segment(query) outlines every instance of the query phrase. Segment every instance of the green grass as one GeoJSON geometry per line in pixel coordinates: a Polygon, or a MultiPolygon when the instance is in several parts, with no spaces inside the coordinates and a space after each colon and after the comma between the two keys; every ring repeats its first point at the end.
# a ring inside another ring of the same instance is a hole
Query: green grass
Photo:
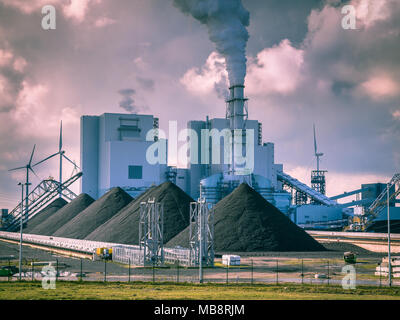
{"type": "Polygon", "coordinates": [[[361,286],[354,290],[345,290],[338,286],[299,284],[266,285],[258,284],[251,285],[245,284],[198,284],[146,283],[142,282],[128,283],[111,282],[107,283],[97,282],[75,282],[59,281],[55,290],[47,290],[43,289],[40,282],[23,282],[0,282],[0,299],[7,299],[63,300],[114,299],[122,300],[131,299],[159,299],[163,300],[172,299],[195,299],[200,300],[207,299],[214,300],[218,299],[225,300],[266,300],[277,299],[281,300],[296,299],[324,299],[344,300],[351,299],[355,300],[364,299],[400,299],[400,288],[374,287],[361,286]]]}

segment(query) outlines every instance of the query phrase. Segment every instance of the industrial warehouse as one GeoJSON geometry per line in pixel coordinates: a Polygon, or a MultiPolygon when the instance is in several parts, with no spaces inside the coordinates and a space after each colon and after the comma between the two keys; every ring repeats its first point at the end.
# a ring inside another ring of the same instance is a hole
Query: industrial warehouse
{"type": "MultiPolygon", "coordinates": [[[[13,159],[0,166],[10,180],[20,182],[8,188],[18,192],[18,198],[6,198],[1,193],[0,238],[0,285],[32,285],[33,289],[62,287],[77,286],[83,292],[92,285],[111,285],[106,297],[126,297],[121,289],[126,284],[147,298],[192,298],[187,292],[206,289],[213,293],[201,293],[198,299],[246,299],[267,297],[251,290],[262,290],[269,286],[284,296],[290,290],[308,290],[309,298],[322,287],[321,292],[333,286],[349,299],[353,293],[374,298],[382,287],[386,297],[399,296],[391,287],[400,285],[400,172],[397,167],[398,153],[386,154],[384,148],[370,150],[376,141],[389,141],[390,131],[397,132],[398,109],[390,109],[392,123],[382,125],[382,135],[357,146],[363,155],[379,154],[380,158],[394,158],[366,165],[332,154],[321,134],[340,144],[344,144],[340,130],[333,130],[341,112],[339,108],[326,115],[312,115],[301,125],[294,113],[289,121],[276,110],[286,106],[280,99],[296,90],[308,98],[303,103],[294,95],[287,104],[308,104],[329,87],[335,95],[344,95],[342,105],[351,110],[351,98],[357,97],[362,106],[367,91],[373,95],[373,106],[386,103],[385,96],[393,97],[397,84],[384,71],[374,70],[372,79],[361,81],[361,75],[357,73],[358,85],[348,83],[340,78],[353,72],[334,64],[337,83],[326,81],[318,68],[317,82],[306,72],[310,63],[307,49],[315,30],[329,18],[314,21],[319,14],[340,17],[339,3],[321,3],[301,19],[307,22],[303,43],[283,39],[262,49],[257,55],[248,52],[250,14],[240,0],[172,0],[170,6],[188,21],[207,29],[209,42],[214,49],[203,66],[188,68],[181,56],[204,61],[203,57],[194,57],[197,48],[169,48],[151,61],[167,60],[179,53],[179,59],[159,70],[145,59],[151,45],[146,32],[112,54],[112,59],[129,54],[130,64],[118,61],[118,69],[131,69],[121,83],[116,83],[112,71],[102,80],[99,65],[93,67],[99,81],[86,84],[96,92],[84,98],[77,88],[75,93],[79,101],[76,108],[65,107],[59,114],[48,116],[52,131],[46,127],[43,140],[38,139],[39,135],[23,133],[23,141],[34,147],[20,162],[21,153],[6,153],[2,158],[13,159]],[[172,74],[179,69],[179,84],[173,83],[174,93],[163,91],[153,79],[158,75],[172,74]],[[308,141],[299,147],[290,135],[283,140],[277,139],[281,123],[308,141]],[[101,101],[102,86],[123,97],[118,106],[113,99],[101,101]],[[181,286],[193,289],[176,296],[166,294],[163,286],[177,285],[172,291],[179,291],[181,286]],[[208,107],[198,113],[196,104],[185,110],[182,105],[196,101],[208,107]],[[264,107],[273,110],[267,117],[260,118],[260,98],[264,107]],[[219,289],[230,290],[231,283],[239,293],[216,293],[219,289]],[[143,98],[154,94],[159,89],[160,101],[143,98]],[[51,146],[37,156],[44,140],[51,146]],[[298,165],[307,173],[301,177],[293,168],[298,165]],[[313,163],[311,167],[304,164],[305,153],[313,163]],[[324,117],[333,123],[331,130],[327,130],[324,117]],[[134,46],[140,47],[140,55],[131,54],[134,46]],[[330,180],[334,175],[339,186],[333,188],[330,180]],[[182,88],[194,96],[191,101],[183,93],[182,88]],[[146,292],[148,286],[163,293],[146,292]],[[310,132],[310,142],[305,136],[301,129],[310,132]],[[309,144],[311,153],[299,149],[309,144]],[[219,100],[208,100],[211,91],[219,100]],[[282,158],[281,149],[292,150],[282,158]],[[324,162],[326,158],[335,159],[335,163],[324,162]],[[267,74],[266,82],[259,80],[267,74]]],[[[57,103],[65,97],[51,91],[51,86],[30,87],[27,80],[19,86],[26,89],[14,100],[46,118],[35,106],[48,94],[57,103]]],[[[102,32],[119,26],[116,20],[104,16],[99,20],[89,21],[103,47],[113,36],[104,41],[102,32]]],[[[0,47],[0,95],[3,90],[2,69],[8,60],[15,62],[10,68],[20,74],[26,65],[0,47]]],[[[84,37],[73,48],[78,51],[89,50],[91,39],[84,37]]],[[[71,1],[72,8],[63,6],[61,19],[71,19],[76,9],[71,1]]],[[[359,119],[349,119],[349,133],[366,118],[361,114],[359,119]]],[[[337,153],[353,155],[353,139],[337,153]]],[[[92,66],[87,63],[73,69],[72,73],[92,66]]],[[[96,292],[85,293],[88,299],[99,298],[96,292]]],[[[12,116],[28,121],[20,110],[12,116]]],[[[368,129],[366,124],[355,136],[362,136],[368,129]]],[[[40,131],[40,122],[31,120],[35,130],[40,131]]],[[[82,23],[85,9],[74,23],[82,23]]],[[[375,20],[362,27],[367,31],[375,20]]],[[[56,300],[58,293],[47,293],[56,300]]]]}

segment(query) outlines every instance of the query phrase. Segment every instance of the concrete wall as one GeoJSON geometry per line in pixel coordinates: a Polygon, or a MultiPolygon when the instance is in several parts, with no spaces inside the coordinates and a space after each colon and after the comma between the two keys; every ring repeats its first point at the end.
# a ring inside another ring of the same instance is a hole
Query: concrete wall
{"type": "Polygon", "coordinates": [[[83,175],[80,181],[80,191],[88,194],[96,200],[98,197],[98,189],[99,143],[99,117],[95,116],[82,116],[80,126],[81,126],[80,139],[80,162],[83,175]]]}
{"type": "Polygon", "coordinates": [[[298,224],[306,224],[314,222],[322,222],[329,221],[338,220],[342,219],[342,208],[329,207],[320,205],[304,205],[296,208],[296,216],[294,221],[298,224]]]}

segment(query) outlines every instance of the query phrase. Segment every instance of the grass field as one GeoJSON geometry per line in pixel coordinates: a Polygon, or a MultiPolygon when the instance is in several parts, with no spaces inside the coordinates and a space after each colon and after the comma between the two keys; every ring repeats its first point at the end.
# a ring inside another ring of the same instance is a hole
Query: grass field
{"type": "Polygon", "coordinates": [[[0,300],[87,300],[110,299],[125,300],[129,299],[142,300],[149,300],[153,299],[162,300],[174,299],[183,300],[195,299],[200,300],[208,299],[213,300],[292,300],[300,299],[305,300],[363,300],[400,299],[400,288],[395,288],[381,287],[383,288],[361,286],[354,290],[345,290],[338,286],[285,284],[277,285],[266,285],[256,284],[252,285],[238,284],[200,284],[145,283],[141,282],[129,283],[75,282],[58,282],[55,290],[47,290],[43,289],[40,282],[0,282],[0,300]]]}

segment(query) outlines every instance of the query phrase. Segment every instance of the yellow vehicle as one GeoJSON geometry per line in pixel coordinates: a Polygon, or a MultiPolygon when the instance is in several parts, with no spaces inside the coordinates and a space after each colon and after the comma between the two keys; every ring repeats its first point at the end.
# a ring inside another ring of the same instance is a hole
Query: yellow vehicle
{"type": "Polygon", "coordinates": [[[96,255],[103,259],[109,260],[112,259],[112,248],[96,248],[96,255]]]}

